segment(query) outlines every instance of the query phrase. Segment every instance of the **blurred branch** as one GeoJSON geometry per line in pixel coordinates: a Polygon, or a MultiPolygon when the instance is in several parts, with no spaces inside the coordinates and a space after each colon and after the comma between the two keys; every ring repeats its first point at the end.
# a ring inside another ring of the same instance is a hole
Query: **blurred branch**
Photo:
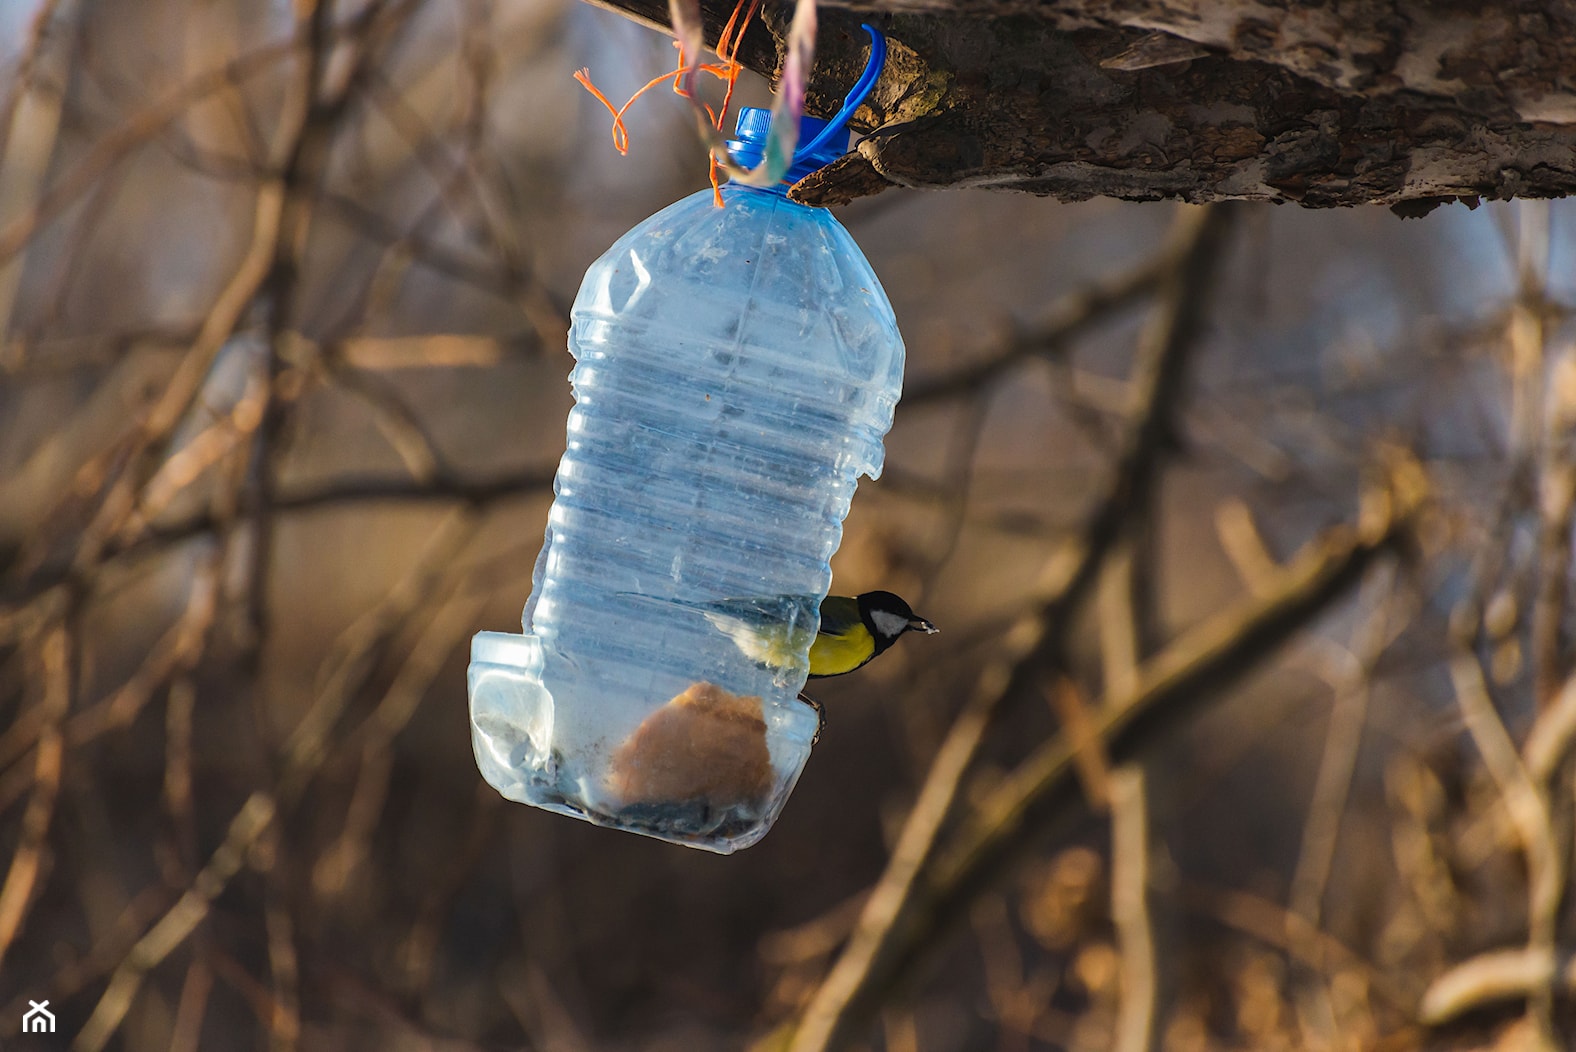
{"type": "Polygon", "coordinates": [[[59,725],[69,707],[71,694],[70,637],[64,624],[57,624],[43,640],[39,653],[42,694],[36,705],[42,721],[35,755],[32,794],[22,818],[21,835],[0,890],[0,964],[22,926],[42,864],[45,837],[54,814],[56,799],[60,788],[64,758],[64,740],[59,725]]]}
{"type": "Polygon", "coordinates": [[[1045,611],[1060,622],[1050,634],[1059,638],[1069,617],[1096,580],[1107,555],[1127,532],[1126,522],[1140,520],[1150,509],[1162,455],[1176,445],[1180,408],[1185,399],[1186,371],[1202,335],[1206,307],[1225,249],[1228,233],[1240,206],[1226,205],[1183,209],[1177,219],[1171,248],[1163,255],[1173,260],[1161,283],[1158,304],[1139,337],[1138,359],[1130,382],[1128,417],[1108,491],[1084,526],[1078,542],[1053,559],[1047,576],[1053,581],[1045,611]]]}
{"type": "Polygon", "coordinates": [[[379,605],[372,607],[346,629],[331,649],[319,674],[319,684],[309,707],[294,728],[284,749],[283,768],[279,781],[281,795],[293,802],[320,766],[328,751],[330,733],[350,703],[371,679],[379,659],[400,630],[432,596],[449,567],[474,534],[477,524],[475,515],[457,508],[431,533],[415,563],[379,605]]]}
{"type": "Polygon", "coordinates": [[[1576,952],[1569,948],[1554,949],[1529,947],[1491,951],[1474,956],[1444,972],[1430,984],[1418,1009],[1419,1021],[1434,1026],[1446,1024],[1467,1013],[1498,1002],[1532,998],[1552,985],[1568,996],[1576,995],[1576,952]]]}
{"type": "MultiPolygon", "coordinates": [[[[370,79],[367,96],[400,135],[440,189],[440,199],[459,222],[469,218],[460,208],[462,201],[452,188],[456,182],[466,183],[481,219],[479,224],[493,252],[503,267],[503,276],[512,299],[535,330],[542,346],[550,351],[564,344],[569,329],[566,314],[532,269],[519,246],[488,208],[480,178],[473,168],[477,145],[474,141],[453,160],[421,115],[384,78],[375,76],[370,79]]],[[[413,237],[420,234],[423,222],[410,232],[413,237]]],[[[473,121],[473,134],[478,134],[482,125],[473,121]]],[[[472,109],[479,114],[484,110],[477,104],[472,109]]]]}
{"type": "Polygon", "coordinates": [[[452,471],[441,451],[417,413],[401,398],[393,384],[378,373],[347,368],[333,350],[318,358],[332,384],[365,404],[373,415],[374,422],[403,462],[413,481],[425,485],[440,475],[451,476],[452,471]]]}
{"type": "Polygon", "coordinates": [[[226,85],[254,77],[286,59],[293,52],[294,42],[286,38],[254,49],[178,84],[145,108],[116,124],[96,140],[91,148],[38,197],[33,207],[0,230],[0,261],[7,260],[23,249],[42,228],[57,218],[106,171],[159,134],[190,107],[226,85]]]}
{"type": "MultiPolygon", "coordinates": [[[[1528,954],[1534,960],[1554,962],[1559,911],[1568,867],[1559,831],[1555,829],[1548,789],[1531,778],[1496,710],[1478,658],[1463,637],[1449,665],[1463,719],[1512,820],[1526,858],[1528,871],[1528,954]]],[[[1553,1016],[1554,971],[1551,967],[1527,997],[1527,1016],[1544,1050],[1554,1052],[1559,1044],[1553,1016]]],[[[1457,623],[1457,632],[1464,632],[1465,624],[1457,623]]]]}
{"type": "Polygon", "coordinates": [[[1054,303],[1036,324],[1014,332],[1008,340],[968,363],[940,375],[922,376],[906,384],[902,399],[906,410],[933,401],[960,397],[979,392],[1026,361],[1063,353],[1076,338],[1158,290],[1164,277],[1176,270],[1179,258],[1191,249],[1191,237],[1179,233],[1158,253],[1127,272],[1084,287],[1054,303]]]}
{"type": "Polygon", "coordinates": [[[416,369],[496,368],[512,351],[511,342],[487,336],[458,333],[433,333],[419,336],[382,338],[366,336],[349,338],[338,344],[338,357],[347,368],[385,371],[416,369]]]}
{"type": "Polygon", "coordinates": [[[159,688],[182,672],[190,672],[200,659],[217,612],[220,569],[218,551],[207,554],[193,571],[185,611],[173,626],[155,643],[137,669],[116,689],[105,698],[76,712],[66,724],[66,738],[72,746],[81,745],[105,733],[129,727],[159,688]]]}
{"type": "Polygon", "coordinates": [[[1123,447],[1104,495],[1074,544],[1053,556],[1046,568],[1046,599],[1007,633],[1004,651],[987,663],[936,756],[896,846],[848,944],[806,1010],[793,1037],[792,1052],[811,1052],[842,1047],[861,1031],[878,1009],[893,978],[920,943],[909,943],[907,923],[940,850],[942,828],[954,810],[960,787],[1002,700],[1023,693],[1057,658],[1073,611],[1095,579],[1127,516],[1144,511],[1160,457],[1168,446],[1177,403],[1181,400],[1183,371],[1201,329],[1204,304],[1233,214],[1228,208],[1182,210],[1173,235],[1173,265],[1162,282],[1162,301],[1141,341],[1133,382],[1133,400],[1123,447]]]}
{"type": "MultiPolygon", "coordinates": [[[[1393,617],[1393,570],[1386,566],[1369,577],[1358,602],[1366,612],[1349,647],[1320,637],[1312,641],[1316,671],[1330,685],[1332,700],[1319,765],[1305,818],[1288,897],[1288,915],[1302,919],[1297,932],[1318,932],[1323,922],[1323,904],[1348,803],[1372,693],[1372,677],[1379,659],[1394,640],[1393,617]]],[[[1269,559],[1260,549],[1259,558],[1269,559]]],[[[1242,558],[1255,558],[1243,551],[1242,558]]],[[[1296,937],[1290,928],[1288,938],[1296,937]]]]}
{"type": "Polygon", "coordinates": [[[1576,744],[1576,676],[1569,676],[1550,704],[1544,708],[1528,733],[1522,751],[1522,760],[1529,776],[1536,784],[1548,784],[1562,764],[1569,759],[1576,744]]]}
{"type": "Polygon", "coordinates": [[[1408,1015],[1414,1010],[1415,998],[1398,984],[1392,976],[1380,971],[1327,931],[1308,924],[1305,918],[1266,898],[1242,890],[1209,887],[1195,882],[1183,885],[1180,897],[1186,908],[1285,953],[1311,970],[1322,973],[1334,967],[1359,976],[1394,1009],[1408,1015]]]}
{"type": "MultiPolygon", "coordinates": [[[[305,486],[280,493],[274,504],[278,511],[295,512],[314,510],[345,504],[374,501],[462,503],[479,507],[498,500],[549,491],[553,483],[554,468],[527,468],[484,479],[435,478],[425,483],[403,477],[366,476],[345,478],[310,487],[305,486]]],[[[174,527],[172,533],[185,533],[183,527],[174,527]]]]}
{"type": "MultiPolygon", "coordinates": [[[[498,501],[550,492],[554,478],[554,468],[527,468],[479,479],[437,477],[424,484],[405,475],[393,476],[378,475],[352,476],[283,490],[272,500],[275,514],[303,513],[365,503],[458,503],[480,509],[498,501]]],[[[150,525],[141,537],[106,547],[105,559],[143,556],[208,535],[223,524],[222,518],[207,510],[169,523],[150,525]]],[[[7,635],[9,619],[22,615],[52,590],[73,579],[69,567],[56,567],[52,571],[40,572],[15,591],[0,597],[0,639],[7,635]]]]}
{"type": "MultiPolygon", "coordinates": [[[[1559,926],[1570,868],[1568,777],[1565,772],[1573,735],[1569,681],[1559,692],[1540,697],[1541,714],[1519,753],[1494,703],[1480,657],[1473,647],[1482,618],[1472,601],[1464,601],[1452,612],[1451,629],[1455,650],[1449,666],[1463,720],[1514,827],[1527,863],[1527,945],[1521,952],[1497,951],[1475,957],[1436,978],[1424,996],[1419,1015],[1426,1023],[1439,1024],[1483,1003],[1520,997],[1526,1000],[1526,1020],[1540,1048],[1552,1051],[1561,1044],[1554,1013],[1555,995],[1570,985],[1562,978],[1569,953],[1559,947],[1559,926]]],[[[1557,661],[1539,668],[1538,675],[1549,675],[1557,661]]]]}
{"type": "MultiPolygon", "coordinates": [[[[78,480],[101,479],[98,508],[81,534],[72,566],[81,573],[99,562],[110,539],[120,531],[127,517],[135,512],[139,491],[156,469],[175,430],[197,398],[215,360],[272,272],[284,226],[289,182],[282,169],[258,185],[254,207],[252,237],[245,254],[209,310],[194,341],[165,385],[164,391],[133,431],[94,458],[78,472],[78,480]]],[[[293,156],[311,110],[311,95],[298,92],[294,109],[280,119],[281,132],[275,146],[282,159],[293,156]]],[[[162,116],[154,130],[173,118],[191,101],[183,98],[182,105],[156,111],[162,116]]],[[[211,92],[223,82],[223,78],[207,83],[212,76],[196,78],[211,92]]]]}
{"type": "Polygon", "coordinates": [[[255,791],[233,817],[226,837],[180,900],[136,943],[113,974],[105,991],[71,1047],[74,1052],[99,1052],[118,1029],[148,972],[157,966],[196,929],[240,867],[248,851],[274,822],[275,804],[269,793],[255,791]]]}
{"type": "MultiPolygon", "coordinates": [[[[268,579],[274,555],[274,517],[272,507],[283,431],[290,406],[283,381],[287,370],[286,334],[293,321],[297,288],[323,165],[351,91],[367,65],[368,48],[353,48],[340,64],[338,82],[330,87],[328,71],[333,0],[304,0],[295,5],[298,71],[287,90],[285,108],[290,135],[281,145],[282,160],[277,177],[281,198],[275,236],[269,240],[265,279],[253,290],[265,340],[265,358],[257,369],[261,403],[244,437],[250,441],[244,469],[237,468],[237,484],[222,513],[246,522],[249,533],[245,554],[247,565],[243,596],[246,614],[247,644],[254,654],[261,650],[268,627],[268,579]]],[[[384,4],[375,1],[368,6],[379,10],[384,4]]]]}
{"type": "MultiPolygon", "coordinates": [[[[1143,665],[1132,693],[1112,698],[1096,710],[1100,735],[1113,759],[1122,762],[1142,754],[1191,710],[1265,659],[1272,651],[1322,613],[1360,579],[1375,559],[1404,541],[1426,492],[1414,466],[1402,466],[1389,488],[1371,490],[1357,527],[1334,527],[1283,566],[1263,595],[1248,596],[1184,633],[1143,665]]],[[[980,804],[954,849],[940,862],[928,889],[930,919],[923,927],[935,931],[939,921],[1002,870],[1025,845],[1029,833],[1065,806],[1074,766],[1074,752],[1063,736],[1041,746],[980,804]]]]}
{"type": "MultiPolygon", "coordinates": [[[[36,206],[42,184],[53,157],[74,56],[61,42],[76,17],[75,2],[45,0],[33,15],[31,30],[0,115],[0,224],[8,226],[36,206]]],[[[16,296],[23,274],[26,253],[18,252],[0,264],[0,340],[11,331],[16,296]]]]}
{"type": "Polygon", "coordinates": [[[495,832],[505,801],[489,786],[479,782],[475,788],[474,804],[461,841],[451,849],[442,868],[428,886],[407,932],[399,944],[396,959],[400,984],[411,994],[429,988],[442,953],[444,930],[469,877],[488,855],[488,849],[496,843],[495,832]]]}
{"type": "Polygon", "coordinates": [[[312,888],[319,897],[329,899],[345,892],[362,863],[370,856],[373,836],[385,802],[392,771],[394,738],[404,729],[443,668],[459,640],[463,640],[481,612],[485,598],[469,592],[447,596],[406,653],[397,673],[373,713],[344,739],[347,746],[360,748],[358,780],[341,830],[333,842],[320,853],[313,867],[312,888]]]}
{"type": "MultiPolygon", "coordinates": [[[[313,87],[295,91],[278,122],[273,164],[255,191],[252,235],[248,248],[204,318],[195,337],[157,399],[133,428],[77,471],[77,491],[95,493],[96,508],[80,532],[71,564],[74,572],[88,575],[136,508],[139,493],[163,459],[179,425],[198,398],[215,361],[257,299],[280,281],[280,260],[290,257],[302,212],[295,205],[300,194],[294,165],[301,160],[303,143],[315,129],[316,110],[314,48],[307,32],[266,52],[270,63],[285,54],[298,57],[313,87]]],[[[232,63],[189,81],[170,99],[145,111],[146,135],[158,131],[204,93],[216,90],[241,76],[232,63]]],[[[346,26],[348,41],[376,26],[386,3],[367,3],[346,26]]],[[[142,127],[136,118],[100,140],[74,173],[108,143],[127,151],[144,140],[140,137],[121,143],[125,127],[142,127]]],[[[68,527],[58,520],[75,515],[70,493],[54,510],[52,528],[41,532],[46,539],[68,527]]],[[[23,575],[36,568],[43,555],[37,544],[18,561],[23,575]]],[[[311,27],[316,4],[302,9],[304,27],[311,27]]],[[[70,174],[51,193],[72,185],[70,174]]],[[[0,249],[6,244],[7,232],[0,232],[0,249]]],[[[269,425],[267,409],[262,428],[269,425]]]]}
{"type": "Polygon", "coordinates": [[[1092,708],[1078,683],[1070,675],[1058,675],[1045,691],[1051,708],[1057,719],[1060,732],[1074,747],[1076,771],[1085,800],[1094,811],[1100,813],[1109,812],[1111,765],[1092,713],[1092,708]]]}
{"type": "MultiPolygon", "coordinates": [[[[299,723],[286,748],[283,767],[274,792],[254,791],[232,820],[226,838],[180,900],[132,948],[116,970],[98,1004],[73,1047],[76,1052],[99,1052],[118,1028],[147,973],[160,963],[197,928],[246,856],[267,834],[280,810],[294,807],[325,757],[327,735],[353,697],[362,690],[376,667],[376,657],[427,595],[434,576],[445,568],[460,544],[470,535],[471,523],[462,521],[453,529],[437,534],[425,559],[384,604],[352,627],[307,715],[299,723]]],[[[270,932],[270,952],[276,975],[288,978],[290,967],[276,931],[270,932]]],[[[279,1013],[293,1010],[276,997],[268,1019],[280,1019],[279,1013]]]]}
{"type": "Polygon", "coordinates": [[[1536,473],[1538,524],[1538,583],[1531,603],[1530,640],[1534,698],[1539,708],[1549,703],[1570,669],[1569,609],[1572,530],[1576,522],[1576,380],[1576,363],[1568,347],[1550,362],[1548,281],[1552,244],[1552,218],[1547,201],[1521,201],[1516,208],[1519,227],[1516,243],[1518,283],[1516,300],[1510,307],[1506,334],[1513,394],[1512,421],[1517,449],[1536,473]]]}
{"type": "MultiPolygon", "coordinates": [[[[1120,961],[1120,997],[1112,1052],[1148,1052],[1159,1047],[1161,1020],[1166,1016],[1165,973],[1159,966],[1160,953],[1151,898],[1150,788],[1144,759],[1126,761],[1108,774],[1105,803],[1110,815],[1111,855],[1110,909],[1120,961]]],[[[1160,639],[1153,595],[1154,539],[1158,526],[1151,515],[1130,521],[1125,540],[1103,566],[1095,601],[1101,657],[1103,693],[1106,698],[1128,696],[1136,689],[1141,663],[1150,656],[1160,639]]],[[[1091,720],[1077,730],[1085,739],[1079,754],[1105,759],[1105,742],[1091,720]]]]}
{"type": "MultiPolygon", "coordinates": [[[[893,864],[873,897],[889,896],[879,913],[869,908],[843,959],[824,983],[796,1038],[795,1051],[846,1047],[914,966],[924,950],[935,944],[971,901],[998,878],[1034,838],[1069,803],[1076,752],[1064,735],[1041,746],[980,804],[944,852],[931,848],[924,861],[906,859],[901,884],[893,880],[893,864]]],[[[1100,733],[1111,756],[1119,762],[1134,758],[1165,735],[1178,719],[1265,659],[1277,647],[1316,618],[1357,582],[1377,557],[1404,542],[1427,490],[1414,462],[1397,463],[1386,486],[1368,491],[1357,525],[1333,528],[1283,566],[1263,595],[1248,596],[1185,633],[1144,664],[1132,695],[1108,700],[1098,711],[1100,733]]]]}
{"type": "Polygon", "coordinates": [[[199,958],[189,962],[183,983],[171,1031],[169,1052],[199,1052],[202,1026],[214,981],[213,971],[207,963],[199,958]]]}
{"type": "MultiPolygon", "coordinates": [[[[434,238],[425,236],[418,230],[407,230],[377,210],[344,194],[328,191],[321,200],[329,213],[363,236],[386,247],[398,246],[412,258],[435,272],[513,303],[518,291],[517,278],[461,251],[445,245],[434,238]]],[[[568,333],[568,305],[548,293],[551,315],[531,320],[539,337],[544,331],[568,333]]],[[[564,340],[542,344],[545,351],[556,351],[564,340]]]]}
{"type": "Polygon", "coordinates": [[[1112,1052],[1148,1052],[1158,1046],[1161,972],[1158,966],[1149,897],[1150,876],[1149,815],[1145,769],[1141,762],[1130,762],[1113,771],[1109,784],[1112,847],[1111,912],[1121,959],[1120,982],[1120,1007],[1112,1052]]]}
{"type": "Polygon", "coordinates": [[[1215,512],[1216,535],[1223,552],[1231,562],[1241,581],[1248,591],[1258,594],[1273,579],[1278,566],[1264,542],[1251,508],[1239,498],[1229,498],[1218,505],[1215,512]]]}
{"type": "MultiPolygon", "coordinates": [[[[297,1046],[301,1032],[299,963],[294,940],[295,925],[281,889],[272,886],[264,895],[264,920],[270,970],[273,981],[273,1011],[267,1020],[271,1052],[292,1052],[297,1046]]],[[[265,835],[267,857],[273,864],[278,848],[279,833],[276,827],[265,835]]],[[[271,877],[274,866],[270,864],[264,879],[271,877]]]]}
{"type": "Polygon", "coordinates": [[[278,179],[284,194],[266,282],[256,290],[267,346],[263,403],[235,510],[248,518],[250,529],[248,580],[245,593],[251,646],[260,648],[267,629],[267,581],[273,558],[273,506],[284,428],[301,386],[291,381],[296,365],[289,361],[298,287],[318,198],[331,150],[344,117],[370,77],[373,66],[393,40],[414,0],[369,0],[357,14],[365,29],[348,48],[333,39],[333,0],[298,0],[295,8],[300,49],[298,78],[293,84],[289,106],[294,134],[285,141],[278,179]]]}

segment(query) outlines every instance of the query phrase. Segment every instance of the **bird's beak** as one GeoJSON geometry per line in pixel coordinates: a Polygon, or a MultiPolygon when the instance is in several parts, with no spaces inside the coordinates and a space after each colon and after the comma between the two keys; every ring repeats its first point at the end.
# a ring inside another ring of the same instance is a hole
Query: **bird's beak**
{"type": "Polygon", "coordinates": [[[919,617],[915,617],[908,622],[909,629],[921,631],[927,634],[936,634],[939,630],[931,621],[919,617]]]}

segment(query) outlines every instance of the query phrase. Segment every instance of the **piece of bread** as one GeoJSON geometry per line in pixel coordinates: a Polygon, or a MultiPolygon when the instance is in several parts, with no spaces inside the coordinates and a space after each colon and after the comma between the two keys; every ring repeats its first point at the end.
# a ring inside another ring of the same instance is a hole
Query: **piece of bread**
{"type": "Polygon", "coordinates": [[[760,697],[735,695],[709,682],[698,682],[646,718],[616,752],[608,768],[607,787],[625,805],[704,804],[713,808],[758,805],[769,793],[773,778],[760,697]]]}

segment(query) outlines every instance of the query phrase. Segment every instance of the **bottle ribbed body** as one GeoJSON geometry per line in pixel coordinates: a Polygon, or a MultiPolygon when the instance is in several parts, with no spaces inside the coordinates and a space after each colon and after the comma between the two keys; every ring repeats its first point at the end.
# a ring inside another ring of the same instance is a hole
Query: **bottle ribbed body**
{"type": "Polygon", "coordinates": [[[525,637],[501,637],[496,654],[479,635],[472,667],[472,713],[478,759],[485,776],[508,797],[684,843],[727,852],[754,842],[776,817],[807,756],[816,716],[795,697],[805,681],[808,648],[858,475],[879,475],[884,438],[900,388],[904,349],[885,295],[859,249],[834,217],[766,191],[726,187],[726,207],[715,208],[708,190],[679,202],[629,232],[589,269],[572,313],[573,407],[544,545],[524,618],[525,637]],[[769,662],[744,650],[715,614],[721,606],[748,609],[761,630],[788,640],[769,662]]]}

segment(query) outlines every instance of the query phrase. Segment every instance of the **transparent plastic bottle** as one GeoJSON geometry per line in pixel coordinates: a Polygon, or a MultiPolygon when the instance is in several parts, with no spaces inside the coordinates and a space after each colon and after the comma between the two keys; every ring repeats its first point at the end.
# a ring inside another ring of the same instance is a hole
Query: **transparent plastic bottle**
{"type": "MultiPolygon", "coordinates": [[[[719,209],[709,189],[679,201],[631,230],[589,268],[572,311],[573,407],[546,536],[523,619],[524,635],[482,632],[473,641],[469,680],[474,749],[482,773],[505,797],[595,822],[725,854],[755,843],[773,823],[808,757],[817,716],[797,698],[846,513],[860,473],[877,478],[901,382],[904,350],[888,298],[859,248],[830,212],[790,202],[783,187],[764,189],[728,184],[719,209]],[[794,629],[771,665],[745,652],[716,616],[719,603],[750,611],[763,628],[794,629]]],[[[768,111],[744,110],[734,150],[749,164],[766,136],[768,111]]],[[[836,158],[840,143],[799,159],[789,181],[836,158]]],[[[825,124],[806,119],[802,142],[825,124]]]]}

